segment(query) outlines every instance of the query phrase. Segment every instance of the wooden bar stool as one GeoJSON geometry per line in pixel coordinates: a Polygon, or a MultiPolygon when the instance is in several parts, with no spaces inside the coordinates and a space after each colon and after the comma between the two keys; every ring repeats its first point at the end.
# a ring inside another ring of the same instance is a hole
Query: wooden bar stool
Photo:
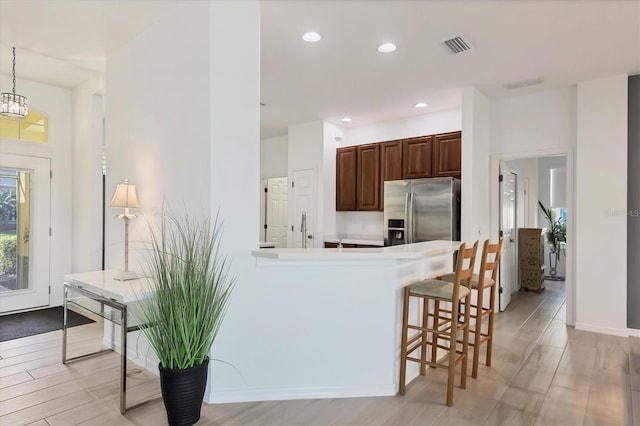
{"type": "MultiPolygon", "coordinates": [[[[476,304],[471,303],[471,310],[470,317],[474,320],[471,325],[470,334],[473,335],[473,340],[469,343],[473,348],[472,377],[477,379],[480,348],[482,344],[487,343],[486,357],[485,362],[486,366],[490,367],[491,363],[496,292],[498,277],[498,269],[502,249],[503,239],[502,237],[497,244],[491,244],[487,239],[483,245],[479,274],[473,274],[471,280],[471,289],[477,293],[476,304]],[[484,297],[486,289],[490,289],[489,302],[489,308],[484,308],[484,297]],[[482,329],[483,319],[488,316],[487,332],[483,334],[482,329]]],[[[455,273],[450,273],[437,278],[450,282],[455,281],[455,273]]]]}
{"type": "Polygon", "coordinates": [[[413,283],[404,288],[402,338],[399,389],[400,396],[405,394],[406,376],[406,364],[408,360],[420,363],[420,374],[425,375],[427,366],[448,369],[447,394],[447,406],[453,406],[453,388],[455,376],[455,368],[458,363],[462,363],[460,385],[462,389],[466,388],[467,357],[469,338],[470,282],[474,267],[478,242],[471,248],[466,248],[464,242],[459,248],[455,274],[452,282],[434,279],[428,279],[413,283]],[[423,312],[421,325],[408,325],[410,297],[422,298],[423,304],[423,312]],[[437,358],[437,348],[445,349],[448,353],[447,359],[441,363],[437,358]],[[459,321],[459,301],[464,301],[464,321],[459,321]],[[408,356],[418,348],[421,348],[420,358],[408,356]],[[459,351],[457,335],[463,332],[462,347],[459,351]],[[439,305],[445,301],[452,307],[446,310],[439,305]],[[409,339],[409,329],[419,331],[409,339]],[[427,360],[427,346],[431,347],[431,357],[427,360]],[[439,344],[439,339],[446,339],[448,344],[439,344]],[[448,317],[443,316],[443,312],[451,312],[448,317]],[[431,304],[433,308],[433,313],[429,309],[431,304]],[[427,339],[430,332],[431,340],[427,339]]]}

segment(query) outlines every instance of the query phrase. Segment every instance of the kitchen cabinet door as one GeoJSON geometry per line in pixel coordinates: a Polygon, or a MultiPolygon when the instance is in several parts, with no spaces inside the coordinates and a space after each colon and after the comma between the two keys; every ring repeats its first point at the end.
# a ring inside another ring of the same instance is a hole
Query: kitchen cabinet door
{"type": "Polygon", "coordinates": [[[395,141],[384,142],[380,144],[381,152],[381,177],[382,181],[395,180],[402,180],[402,140],[397,140],[395,141]]]}
{"type": "Polygon", "coordinates": [[[433,177],[432,162],[432,154],[433,136],[420,137],[403,140],[402,155],[403,179],[426,178],[433,177]]]}
{"type": "Polygon", "coordinates": [[[356,165],[357,159],[357,151],[356,147],[337,148],[336,159],[336,211],[349,211],[356,210],[356,175],[357,169],[356,165]]]}
{"type": "Polygon", "coordinates": [[[381,169],[380,178],[380,210],[383,210],[384,196],[384,182],[392,180],[402,180],[402,140],[397,140],[395,141],[384,142],[380,144],[381,169]]]}
{"type": "Polygon", "coordinates": [[[357,145],[357,176],[356,197],[357,201],[356,206],[356,210],[378,210],[380,207],[380,144],[357,145]]]}
{"type": "Polygon", "coordinates": [[[434,160],[433,163],[433,177],[450,177],[461,178],[461,132],[454,132],[434,136],[433,147],[434,160]]]}

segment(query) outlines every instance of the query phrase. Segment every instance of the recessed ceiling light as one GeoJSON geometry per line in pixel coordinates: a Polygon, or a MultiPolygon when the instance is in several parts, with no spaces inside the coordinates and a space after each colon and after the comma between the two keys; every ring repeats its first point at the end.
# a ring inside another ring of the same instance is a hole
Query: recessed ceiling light
{"type": "Polygon", "coordinates": [[[428,104],[424,102],[418,102],[413,106],[416,108],[424,108],[428,106],[428,104]]]}
{"type": "Polygon", "coordinates": [[[307,42],[311,42],[311,43],[319,41],[322,37],[319,33],[315,32],[308,32],[304,34],[303,33],[302,39],[307,42]]]}
{"type": "Polygon", "coordinates": [[[342,122],[347,123],[352,121],[352,118],[350,117],[343,117],[341,120],[342,122]]]}
{"type": "Polygon", "coordinates": [[[395,51],[397,47],[395,44],[388,42],[387,43],[383,43],[378,46],[378,51],[382,53],[387,53],[395,51]]]}

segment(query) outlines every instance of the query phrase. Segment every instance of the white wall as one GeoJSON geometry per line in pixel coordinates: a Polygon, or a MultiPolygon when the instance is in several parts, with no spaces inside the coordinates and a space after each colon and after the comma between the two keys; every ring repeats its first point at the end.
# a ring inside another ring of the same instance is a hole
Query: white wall
{"type": "MultiPolygon", "coordinates": [[[[84,272],[101,269],[102,253],[102,182],[101,163],[103,146],[104,100],[100,94],[104,92],[104,80],[97,78],[88,81],[73,89],[73,146],[72,161],[73,179],[72,268],[72,272],[84,272]]],[[[105,194],[108,203],[112,194],[105,194]]],[[[111,220],[111,215],[107,215],[106,220],[111,220]]]]}
{"type": "MultiPolygon", "coordinates": [[[[405,138],[442,133],[457,131],[461,131],[461,109],[451,109],[450,110],[438,111],[416,116],[408,117],[369,125],[347,128],[344,132],[344,139],[339,146],[349,146],[380,142],[405,138]]],[[[326,229],[325,235],[345,234],[377,238],[383,238],[383,212],[336,212],[336,226],[334,230],[326,229]]],[[[332,204],[335,206],[335,199],[332,204]]]]}
{"type": "MultiPolygon", "coordinates": [[[[324,235],[323,209],[324,165],[324,121],[318,121],[289,126],[288,131],[288,182],[294,181],[294,170],[312,170],[315,175],[315,207],[313,211],[313,223],[314,229],[310,233],[316,237],[312,240],[314,247],[321,247],[323,242],[318,236],[324,235]]],[[[294,196],[290,188],[288,196],[288,225],[290,230],[292,224],[298,231],[301,217],[294,217],[294,196]]],[[[289,231],[288,241],[290,247],[294,247],[295,238],[293,232],[289,231]]]]}
{"type": "Polygon", "coordinates": [[[627,170],[624,166],[627,162],[627,118],[628,78],[626,74],[578,84],[577,109],[578,124],[576,166],[576,280],[577,284],[576,305],[576,328],[612,334],[626,335],[627,229],[627,170]]]}
{"type": "Polygon", "coordinates": [[[489,194],[491,127],[491,105],[489,101],[483,94],[473,87],[465,87],[462,92],[462,178],[461,201],[461,240],[472,243],[478,239],[483,240],[490,237],[490,213],[489,194]]]}
{"type": "Polygon", "coordinates": [[[344,140],[341,146],[348,146],[379,142],[427,135],[457,131],[461,130],[461,112],[459,108],[433,112],[417,116],[407,117],[364,126],[350,127],[345,130],[344,140]]]}
{"type": "Polygon", "coordinates": [[[492,103],[491,144],[491,150],[492,154],[508,155],[525,153],[530,154],[541,153],[537,156],[546,156],[547,150],[562,148],[570,149],[574,144],[576,135],[576,89],[574,85],[569,87],[498,100],[492,103]]]}
{"type": "Polygon", "coordinates": [[[263,178],[282,177],[287,176],[288,170],[288,145],[287,136],[281,136],[261,140],[260,145],[260,177],[263,178]]]}
{"type": "MultiPolygon", "coordinates": [[[[27,97],[29,106],[45,114],[49,119],[49,135],[47,144],[14,141],[0,138],[0,153],[50,158],[53,177],[51,184],[51,219],[52,235],[50,241],[50,271],[49,282],[51,286],[50,304],[53,306],[62,305],[63,287],[62,275],[71,272],[72,208],[72,93],[67,89],[19,79],[17,83],[18,93],[27,97]]],[[[0,74],[0,87],[11,87],[11,78],[0,74]]]]}
{"type": "MultiPolygon", "coordinates": [[[[328,235],[336,235],[336,229],[336,150],[340,145],[344,137],[344,129],[331,123],[324,122],[323,129],[323,161],[322,178],[323,182],[322,189],[322,214],[323,226],[322,233],[317,236],[328,235]]],[[[324,242],[318,237],[315,242],[320,246],[324,242]]]]}
{"type": "MultiPolygon", "coordinates": [[[[130,222],[130,269],[140,271],[142,255],[140,242],[146,238],[149,222],[161,209],[164,203],[178,213],[185,207],[195,214],[210,212],[211,195],[210,176],[211,171],[210,148],[211,141],[209,125],[210,113],[209,37],[208,6],[207,2],[187,2],[172,14],[126,45],[107,57],[106,80],[106,150],[108,162],[107,187],[107,202],[117,183],[127,177],[136,187],[140,203],[139,217],[130,222]],[[188,108],[169,107],[174,100],[184,99],[186,93],[188,101],[188,108]]],[[[106,224],[106,267],[119,270],[123,267],[124,231],[122,221],[113,219],[116,209],[108,208],[106,224]]],[[[257,176],[253,184],[257,192],[258,182],[257,176]]]]}
{"type": "MultiPolygon", "coordinates": [[[[260,165],[259,113],[259,2],[216,1],[212,2],[185,2],[171,15],[107,58],[107,151],[111,162],[109,180],[110,187],[127,174],[137,186],[142,212],[150,216],[157,212],[165,199],[180,213],[185,206],[192,214],[215,215],[219,209],[224,226],[220,251],[232,261],[230,272],[237,280],[226,318],[210,353],[210,358],[226,361],[210,363],[209,385],[205,399],[209,402],[219,390],[242,390],[246,388],[268,388],[274,384],[263,378],[269,369],[269,360],[256,357],[256,349],[269,345],[271,329],[260,329],[261,319],[255,316],[255,307],[260,304],[259,293],[270,289],[255,269],[255,261],[249,253],[258,246],[253,224],[258,221],[260,165]],[[166,99],[183,98],[189,92],[189,108],[166,108],[166,99]]],[[[112,223],[108,229],[108,240],[113,247],[108,266],[120,267],[122,223],[112,223]]],[[[137,220],[132,234],[144,238],[145,220],[137,220]]]]}

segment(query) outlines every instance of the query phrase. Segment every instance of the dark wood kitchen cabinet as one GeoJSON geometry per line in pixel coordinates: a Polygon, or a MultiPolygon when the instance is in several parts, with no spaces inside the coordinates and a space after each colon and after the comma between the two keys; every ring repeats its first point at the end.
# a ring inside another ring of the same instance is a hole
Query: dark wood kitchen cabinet
{"type": "Polygon", "coordinates": [[[356,177],[356,201],[356,210],[364,211],[380,209],[380,144],[369,144],[357,146],[356,177]]]}
{"type": "Polygon", "coordinates": [[[402,140],[393,141],[380,143],[380,162],[381,166],[380,175],[380,210],[383,210],[384,196],[384,182],[392,180],[402,180],[402,140]]]}
{"type": "Polygon", "coordinates": [[[357,149],[354,145],[353,147],[338,148],[336,154],[336,211],[349,211],[356,210],[356,197],[357,149]]]}
{"type": "Polygon", "coordinates": [[[450,133],[435,135],[433,142],[433,177],[450,177],[461,178],[461,132],[450,133]]]}
{"type": "Polygon", "coordinates": [[[403,179],[426,178],[433,177],[432,157],[433,151],[433,136],[425,136],[403,140],[402,157],[403,179]]]}
{"type": "Polygon", "coordinates": [[[450,177],[461,178],[461,132],[446,133],[342,148],[337,149],[336,180],[336,211],[357,211],[384,210],[384,182],[392,180],[438,177],[450,177]]]}

